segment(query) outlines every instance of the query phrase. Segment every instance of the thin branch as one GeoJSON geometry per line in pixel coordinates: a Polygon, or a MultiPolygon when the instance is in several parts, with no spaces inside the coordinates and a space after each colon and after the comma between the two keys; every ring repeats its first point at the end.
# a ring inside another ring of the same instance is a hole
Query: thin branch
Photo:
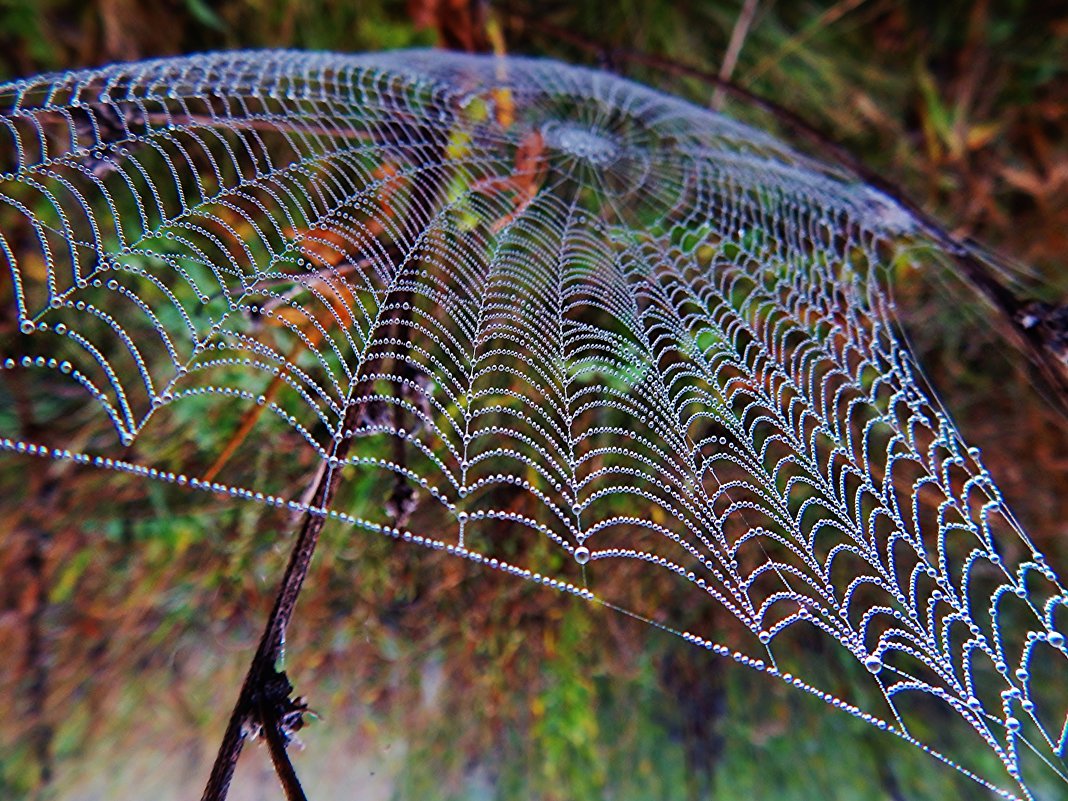
{"type": "MultiPolygon", "coordinates": [[[[30,583],[29,595],[31,604],[26,620],[27,635],[24,659],[24,675],[30,677],[25,699],[28,710],[27,718],[32,721],[28,740],[40,769],[36,791],[45,796],[54,776],[54,753],[53,744],[55,729],[51,722],[48,707],[48,694],[50,675],[47,644],[44,628],[44,618],[48,605],[48,593],[46,568],[48,541],[48,533],[29,520],[24,533],[29,542],[24,564],[27,578],[30,583]]],[[[32,493],[41,508],[47,508],[48,496],[54,488],[46,481],[43,487],[32,493]]]]}
{"type": "MultiPolygon", "coordinates": [[[[289,732],[302,726],[302,715],[306,708],[301,699],[291,700],[292,685],[279,665],[283,656],[286,631],[312,560],[330,506],[336,494],[341,476],[340,466],[346,459],[369,402],[365,400],[347,405],[340,424],[341,437],[335,446],[330,461],[314,481],[315,488],[264,631],[235,705],[201,801],[225,801],[244,742],[252,732],[262,732],[266,738],[278,776],[290,801],[303,801],[305,797],[286,750],[289,732]]],[[[406,218],[412,230],[424,231],[436,206],[431,203],[411,203],[406,218]]],[[[406,255],[395,241],[385,245],[391,263],[400,272],[414,252],[406,255]]],[[[443,190],[442,178],[431,177],[428,195],[435,199],[443,190]]],[[[410,319],[394,321],[394,334],[410,329],[410,319]]],[[[406,290],[400,289],[396,298],[408,298],[406,290]]],[[[383,308],[390,307],[394,297],[383,302],[383,308]]],[[[403,308],[404,299],[395,304],[403,308]]]]}
{"type": "MultiPolygon", "coordinates": [[[[759,0],[744,0],[743,6],[735,22],[721,65],[718,76],[722,80],[730,80],[739,57],[743,45],[756,13],[759,0]]],[[[724,101],[724,90],[717,86],[713,92],[710,104],[710,108],[717,111],[721,109],[724,101]]]]}
{"type": "Polygon", "coordinates": [[[600,62],[611,66],[629,62],[672,74],[697,80],[720,89],[727,95],[768,113],[789,128],[806,143],[823,154],[825,158],[857,173],[864,168],[851,152],[824,134],[791,110],[732,81],[700,67],[659,55],[604,44],[526,13],[510,10],[507,15],[548,36],[594,54],[600,62]]]}
{"type": "Polygon", "coordinates": [[[266,726],[264,732],[274,767],[284,790],[287,801],[307,801],[307,797],[303,790],[291,761],[288,756],[287,743],[281,732],[274,727],[266,726]]]}
{"type": "Polygon", "coordinates": [[[867,0],[842,0],[825,10],[779,47],[767,55],[751,70],[747,70],[746,80],[750,85],[754,82],[773,66],[781,64],[787,57],[796,52],[814,35],[827,28],[863,4],[867,0]]]}
{"type": "Polygon", "coordinates": [[[263,735],[266,741],[273,764],[288,801],[308,801],[288,754],[290,720],[294,721],[296,729],[302,724],[301,715],[308,709],[301,699],[289,700],[293,687],[283,673],[274,673],[265,691],[257,700],[260,718],[263,723],[263,735]]]}
{"type": "MultiPolygon", "coordinates": [[[[22,550],[20,567],[6,592],[0,592],[0,612],[17,611],[25,623],[25,646],[18,681],[24,684],[24,693],[13,712],[28,722],[27,740],[39,770],[33,794],[34,799],[48,797],[55,770],[54,742],[56,730],[51,718],[48,702],[51,675],[46,620],[49,604],[49,554],[51,539],[45,526],[54,510],[57,484],[46,472],[35,472],[30,479],[26,500],[11,522],[15,554],[22,550]]],[[[27,406],[26,413],[22,418],[24,436],[33,436],[38,428],[33,421],[31,408],[27,406]]],[[[22,381],[10,381],[12,388],[22,389],[22,381]]]]}
{"type": "MultiPolygon", "coordinates": [[[[304,515],[302,527],[288,564],[272,610],[232,713],[201,801],[221,801],[225,799],[246,738],[253,727],[259,726],[269,738],[272,731],[278,732],[278,720],[262,719],[262,705],[268,682],[286,674],[276,667],[283,653],[285,633],[297,601],[321,532],[327,518],[326,511],[335,496],[341,478],[341,470],[335,466],[325,470],[318,481],[310,508],[304,515]]],[[[356,426],[363,403],[348,406],[341,424],[341,430],[351,432],[356,426]]],[[[352,435],[339,440],[333,455],[338,464],[346,458],[352,443],[352,435]]],[[[272,749],[272,756],[277,768],[278,762],[272,749]]],[[[286,780],[279,772],[284,785],[286,780]]]]}

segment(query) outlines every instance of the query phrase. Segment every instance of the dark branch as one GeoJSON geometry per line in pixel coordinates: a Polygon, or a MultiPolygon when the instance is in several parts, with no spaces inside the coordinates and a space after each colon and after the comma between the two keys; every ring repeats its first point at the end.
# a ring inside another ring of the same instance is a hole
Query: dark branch
{"type": "MultiPolygon", "coordinates": [[[[349,402],[340,424],[341,438],[337,442],[330,462],[319,476],[272,610],[230,719],[201,801],[224,801],[246,738],[254,731],[265,735],[278,776],[290,801],[305,798],[286,750],[289,732],[300,727],[306,706],[299,700],[289,699],[293,688],[284,671],[277,669],[284,650],[285,634],[341,477],[341,466],[347,457],[368,402],[349,402]]],[[[429,223],[433,204],[410,203],[407,218],[414,230],[423,231],[429,223]]],[[[385,247],[398,274],[406,267],[406,255],[395,241],[385,247]]],[[[394,300],[400,309],[410,298],[410,293],[401,287],[391,292],[383,305],[387,308],[394,300]]],[[[410,330],[410,317],[403,315],[391,325],[394,335],[410,330]]],[[[442,182],[439,176],[431,179],[428,195],[435,197],[442,191],[442,182]]]]}
{"type": "MultiPolygon", "coordinates": [[[[272,698],[271,685],[281,679],[291,688],[284,672],[277,669],[284,647],[285,634],[327,516],[326,512],[336,493],[341,477],[340,463],[346,458],[352,442],[351,433],[339,441],[333,453],[336,463],[321,474],[288,564],[272,610],[231,716],[201,801],[224,801],[245,741],[251,731],[262,730],[267,738],[276,768],[289,796],[290,790],[286,783],[286,767],[297,789],[299,785],[287,755],[279,768],[278,747],[270,742],[273,735],[283,736],[278,714],[264,715],[264,699],[272,698]]],[[[360,415],[363,404],[348,405],[341,426],[342,432],[352,432],[360,415]]],[[[284,743],[279,748],[284,755],[284,743]]]]}
{"type": "Polygon", "coordinates": [[[303,715],[308,709],[302,698],[290,699],[294,688],[283,672],[274,672],[268,679],[262,692],[256,699],[260,719],[263,723],[262,733],[266,741],[275,769],[288,801],[308,801],[288,755],[287,747],[291,739],[290,733],[303,727],[303,715]]]}

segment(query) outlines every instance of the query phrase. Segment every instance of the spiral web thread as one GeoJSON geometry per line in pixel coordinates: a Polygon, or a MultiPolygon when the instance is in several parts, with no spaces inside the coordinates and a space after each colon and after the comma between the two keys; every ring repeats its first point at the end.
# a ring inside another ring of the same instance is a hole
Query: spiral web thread
{"type": "Polygon", "coordinates": [[[356,527],[438,549],[639,615],[699,645],[780,678],[929,751],[1002,795],[1032,797],[1065,785],[1065,589],[1008,512],[977,451],[967,448],[924,384],[894,325],[886,267],[926,244],[922,230],[888,197],[795,153],[760,131],[612,76],[542,61],[418,52],[363,56],[261,52],[186,57],[29,79],[0,87],[0,241],[10,280],[2,289],[10,324],[0,343],[1,374],[34,398],[36,418],[53,420],[46,434],[28,442],[5,399],[3,449],[102,467],[301,511],[308,503],[293,494],[311,463],[380,481],[383,497],[354,509],[319,510],[356,527]],[[731,650],[651,609],[613,601],[612,573],[627,564],[671,578],[684,603],[710,600],[751,642],[747,650],[731,650]],[[952,759],[910,732],[914,715],[964,724],[997,760],[952,759]],[[791,676],[782,656],[820,637],[839,646],[791,676]],[[841,685],[842,664],[863,666],[850,680],[872,685],[864,701],[843,700],[819,688],[841,685]],[[332,455],[343,436],[355,441],[344,461],[332,455]]]}

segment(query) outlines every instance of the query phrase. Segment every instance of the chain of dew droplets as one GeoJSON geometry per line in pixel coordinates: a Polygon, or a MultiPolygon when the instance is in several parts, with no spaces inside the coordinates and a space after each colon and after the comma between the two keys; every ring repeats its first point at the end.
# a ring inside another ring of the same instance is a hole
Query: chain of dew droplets
{"type": "Polygon", "coordinates": [[[1010,515],[977,450],[965,448],[895,333],[882,268],[923,236],[906,212],[881,194],[790,150],[767,134],[611,76],[547,62],[419,52],[362,56],[268,52],[195,56],[29,79],[0,89],[0,249],[9,267],[18,333],[0,340],[0,374],[34,376],[46,394],[61,380],[85,392],[109,420],[84,453],[9,436],[0,449],[107,468],[301,512],[310,508],[276,490],[245,485],[258,438],[220,467],[227,481],[201,477],[203,453],[179,471],[151,466],[149,456],[224,408],[262,409],[274,437],[334,467],[333,443],[354,437],[348,468],[393,477],[385,523],[339,509],[313,510],[354,526],[438,549],[617,609],[588,586],[619,562],[636,561],[665,572],[736,617],[752,633],[754,657],[676,628],[653,609],[627,611],[691,642],[782,679],[920,747],[1003,795],[1010,792],[912,736],[897,697],[913,693],[939,700],[988,744],[1025,798],[1032,796],[1020,749],[1065,776],[1064,621],[1065,587],[1010,515]],[[831,638],[866,669],[886,705],[875,711],[838,698],[780,668],[774,640],[801,629],[831,638]],[[543,540],[571,557],[566,567],[512,564],[498,538],[503,530],[543,540]],[[403,528],[417,497],[455,527],[455,537],[426,537],[403,528]],[[359,411],[354,429],[342,425],[348,409],[359,411]]]}

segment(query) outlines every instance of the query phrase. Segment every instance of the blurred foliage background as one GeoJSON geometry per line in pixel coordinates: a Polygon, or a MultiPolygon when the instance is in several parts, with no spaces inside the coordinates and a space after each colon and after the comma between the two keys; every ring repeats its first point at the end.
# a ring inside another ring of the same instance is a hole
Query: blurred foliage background
{"type": "MultiPolygon", "coordinates": [[[[641,624],[433,554],[404,551],[328,527],[290,635],[291,675],[324,719],[307,730],[297,764],[311,797],[413,798],[682,799],[743,797],[869,799],[979,797],[979,789],[919,752],[811,699],[724,663],[641,624]]],[[[773,116],[716,94],[707,84],[634,65],[627,51],[663,55],[729,78],[797,113],[897,185],[960,237],[975,239],[1001,254],[1005,280],[1023,295],[1058,303],[1068,296],[1068,12],[1061,3],[1014,0],[936,3],[877,0],[716,2],[519,2],[278,0],[0,0],[0,78],[162,55],[241,47],[286,47],[349,51],[440,45],[482,50],[495,40],[509,51],[602,66],[791,137],[773,116]]],[[[238,507],[104,472],[71,472],[58,484],[37,464],[5,458],[0,475],[0,696],[9,712],[0,740],[0,796],[19,798],[187,797],[197,795],[286,558],[293,521],[277,510],[238,507]]],[[[1068,565],[1068,448],[1065,421],[1004,333],[1003,324],[946,266],[942,269],[902,270],[893,277],[901,322],[922,365],[970,442],[976,444],[1025,528],[1058,567],[1068,565]]],[[[280,797],[266,755],[253,749],[243,758],[233,797],[280,797]]],[[[847,687],[853,667],[843,662],[832,679],[847,687]]],[[[349,493],[386,491],[363,484],[349,493]]]]}

